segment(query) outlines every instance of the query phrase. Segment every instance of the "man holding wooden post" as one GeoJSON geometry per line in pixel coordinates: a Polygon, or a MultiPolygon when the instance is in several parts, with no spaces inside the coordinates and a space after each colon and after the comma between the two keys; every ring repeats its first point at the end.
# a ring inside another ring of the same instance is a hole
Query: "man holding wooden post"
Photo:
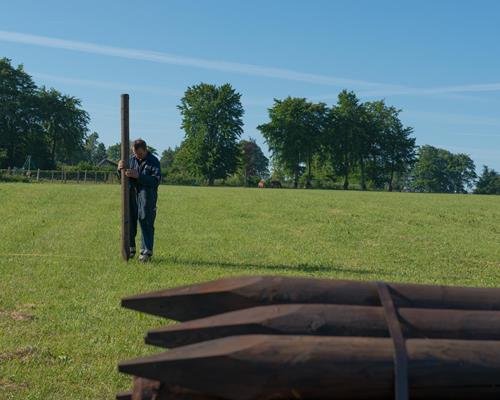
{"type": "Polygon", "coordinates": [[[137,221],[140,225],[142,235],[139,262],[149,262],[153,254],[154,234],[154,225],[156,214],[157,193],[161,178],[160,162],[148,149],[146,142],[140,138],[134,141],[131,148],[133,154],[128,158],[128,114],[128,95],[122,95],[122,160],[119,161],[118,168],[122,178],[122,255],[125,260],[135,257],[136,251],[135,239],[137,232],[137,221]]]}

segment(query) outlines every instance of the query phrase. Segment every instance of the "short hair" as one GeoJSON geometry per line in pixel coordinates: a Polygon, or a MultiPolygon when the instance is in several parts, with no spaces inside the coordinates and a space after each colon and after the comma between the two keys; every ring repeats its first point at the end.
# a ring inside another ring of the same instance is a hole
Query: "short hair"
{"type": "Polygon", "coordinates": [[[135,150],[144,149],[142,150],[147,150],[147,146],[146,142],[142,139],[139,138],[139,139],[134,140],[133,145],[132,143],[132,148],[135,150]]]}

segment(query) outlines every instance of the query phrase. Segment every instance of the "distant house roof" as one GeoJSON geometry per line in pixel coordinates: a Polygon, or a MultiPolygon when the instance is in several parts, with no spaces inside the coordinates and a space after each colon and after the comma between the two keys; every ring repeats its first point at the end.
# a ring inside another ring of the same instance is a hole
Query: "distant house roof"
{"type": "Polygon", "coordinates": [[[114,161],[107,158],[102,159],[97,165],[99,167],[106,166],[104,165],[109,165],[117,167],[118,165],[118,163],[114,161]]]}

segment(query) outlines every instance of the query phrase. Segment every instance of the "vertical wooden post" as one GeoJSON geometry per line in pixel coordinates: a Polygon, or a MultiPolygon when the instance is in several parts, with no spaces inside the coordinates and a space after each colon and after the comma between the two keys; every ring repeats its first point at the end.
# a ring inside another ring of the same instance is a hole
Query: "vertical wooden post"
{"type": "Polygon", "coordinates": [[[128,178],[125,174],[125,170],[129,167],[129,94],[121,94],[121,159],[124,163],[124,169],[121,170],[121,251],[123,259],[127,262],[130,257],[130,209],[129,186],[128,178]]]}
{"type": "Polygon", "coordinates": [[[87,170],[85,170],[84,173],[84,183],[88,182],[87,181],[87,170]]]}
{"type": "Polygon", "coordinates": [[[51,184],[53,182],[54,178],[54,170],[52,170],[51,173],[51,184]]]}
{"type": "Polygon", "coordinates": [[[38,167],[37,171],[37,175],[36,178],[37,182],[39,182],[40,176],[40,170],[38,167]]]}

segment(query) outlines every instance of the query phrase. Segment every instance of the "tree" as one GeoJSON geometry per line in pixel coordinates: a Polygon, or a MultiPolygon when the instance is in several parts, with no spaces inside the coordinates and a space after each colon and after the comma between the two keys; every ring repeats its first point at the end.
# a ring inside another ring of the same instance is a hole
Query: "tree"
{"type": "Polygon", "coordinates": [[[210,186],[214,184],[215,179],[224,179],[236,171],[239,153],[238,140],[242,133],[243,122],[242,117],[244,112],[241,102],[241,95],[234,90],[229,83],[219,86],[202,83],[188,88],[178,107],[182,116],[182,127],[186,133],[182,144],[184,157],[188,167],[192,173],[203,176],[210,186]]]}
{"type": "Polygon", "coordinates": [[[483,166],[483,171],[476,184],[476,189],[475,187],[474,193],[479,194],[500,194],[500,174],[493,169],[489,169],[487,166],[483,166]]]}
{"type": "Polygon", "coordinates": [[[476,177],[474,162],[467,154],[453,154],[447,150],[425,145],[419,149],[417,161],[411,174],[411,185],[414,190],[425,192],[464,193],[472,186],[476,177]]]}
{"type": "Polygon", "coordinates": [[[64,95],[54,89],[50,89],[42,88],[38,94],[38,99],[43,131],[50,146],[50,161],[54,168],[57,160],[62,161],[70,161],[78,151],[82,151],[83,141],[86,135],[89,118],[88,113],[82,109],[80,100],[70,96],[64,95]]]}
{"type": "Polygon", "coordinates": [[[84,147],[85,157],[87,161],[94,165],[98,164],[102,160],[107,157],[107,153],[105,145],[101,142],[99,142],[99,136],[97,132],[93,132],[93,133],[86,137],[84,147]]]}
{"type": "Polygon", "coordinates": [[[7,159],[7,150],[2,148],[0,148],[0,165],[2,165],[7,159]]]}
{"type": "Polygon", "coordinates": [[[109,146],[106,151],[108,159],[112,160],[113,161],[119,161],[121,157],[121,144],[119,143],[117,143],[109,146]]]}
{"type": "Polygon", "coordinates": [[[364,187],[365,172],[364,170],[365,160],[369,153],[371,142],[363,143],[366,139],[367,125],[366,114],[362,106],[354,93],[344,90],[339,94],[337,105],[331,108],[329,115],[329,122],[322,141],[324,157],[330,161],[337,174],[343,176],[344,180],[343,187],[346,191],[349,187],[349,176],[358,162],[361,167],[362,181],[362,187],[364,187]]]}
{"type": "Polygon", "coordinates": [[[176,152],[178,148],[173,149],[169,146],[167,149],[163,151],[160,160],[160,164],[162,168],[162,169],[169,170],[172,166],[174,162],[176,152]]]}
{"type": "MultiPolygon", "coordinates": [[[[22,64],[15,68],[11,65],[10,60],[6,58],[1,58],[0,64],[0,148],[5,149],[6,155],[3,166],[7,165],[11,167],[22,164],[27,154],[30,142],[36,141],[39,144],[43,144],[43,138],[40,134],[38,116],[35,98],[36,92],[36,86],[31,78],[24,70],[22,64]]],[[[33,158],[38,162],[41,161],[37,155],[33,154],[33,158]]],[[[35,146],[33,150],[38,149],[35,146]]]]}
{"type": "Polygon", "coordinates": [[[265,178],[269,175],[268,167],[269,165],[269,161],[260,148],[254,139],[250,138],[250,140],[242,140],[239,142],[240,152],[240,173],[243,177],[246,186],[249,186],[251,182],[265,178]]]}
{"type": "Polygon", "coordinates": [[[369,169],[369,176],[376,186],[380,186],[380,184],[387,184],[389,191],[392,191],[395,177],[408,173],[414,162],[416,153],[415,138],[411,137],[414,128],[408,127],[404,127],[399,118],[400,110],[385,105],[384,101],[366,102],[364,106],[369,116],[371,135],[371,143],[369,169]]]}
{"type": "Polygon", "coordinates": [[[283,100],[275,99],[273,107],[268,110],[270,121],[257,127],[261,131],[272,154],[274,163],[281,164],[285,172],[293,176],[294,187],[297,188],[300,175],[304,172],[304,163],[308,171],[306,187],[311,187],[312,173],[312,163],[314,154],[318,151],[321,137],[325,124],[327,112],[326,107],[323,103],[316,104],[308,102],[305,98],[295,98],[289,97],[283,100]]]}
{"type": "Polygon", "coordinates": [[[449,183],[448,184],[448,193],[465,193],[472,188],[477,177],[475,170],[475,165],[472,159],[468,155],[460,153],[461,154],[452,154],[450,153],[448,157],[448,167],[447,171],[449,183]]]}

